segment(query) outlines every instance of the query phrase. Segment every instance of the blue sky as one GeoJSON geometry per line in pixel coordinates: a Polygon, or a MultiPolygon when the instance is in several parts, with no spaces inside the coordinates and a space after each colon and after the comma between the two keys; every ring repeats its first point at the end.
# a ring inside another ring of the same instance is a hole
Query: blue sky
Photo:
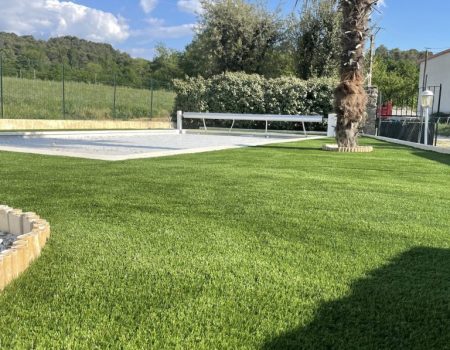
{"type": "MultiPolygon", "coordinates": [[[[190,42],[197,19],[196,13],[202,9],[198,0],[75,0],[71,1],[51,0],[0,0],[1,15],[0,20],[0,31],[9,31],[21,35],[30,34],[40,38],[46,38],[50,36],[73,35],[94,41],[111,43],[113,46],[129,53],[134,57],[152,58],[156,44],[161,42],[172,48],[182,49],[190,42]]],[[[448,23],[450,11],[450,0],[384,0],[384,4],[380,8],[381,13],[374,17],[375,22],[382,28],[377,37],[377,46],[383,44],[390,48],[398,47],[402,49],[416,48],[422,50],[428,46],[435,52],[450,48],[450,27],[448,23]]],[[[281,6],[285,14],[293,10],[294,0],[266,0],[270,8],[281,6]]]]}

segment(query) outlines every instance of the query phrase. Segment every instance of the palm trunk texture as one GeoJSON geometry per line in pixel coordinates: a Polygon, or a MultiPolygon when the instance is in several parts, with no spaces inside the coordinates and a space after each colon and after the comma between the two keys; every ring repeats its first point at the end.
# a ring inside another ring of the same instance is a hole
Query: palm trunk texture
{"type": "Polygon", "coordinates": [[[356,147],[359,127],[365,118],[366,114],[367,96],[364,87],[364,47],[369,31],[369,19],[373,8],[378,0],[340,0],[340,4],[343,15],[342,34],[342,50],[340,72],[340,83],[335,91],[335,108],[337,115],[336,138],[337,142],[340,147],[356,147]]]}

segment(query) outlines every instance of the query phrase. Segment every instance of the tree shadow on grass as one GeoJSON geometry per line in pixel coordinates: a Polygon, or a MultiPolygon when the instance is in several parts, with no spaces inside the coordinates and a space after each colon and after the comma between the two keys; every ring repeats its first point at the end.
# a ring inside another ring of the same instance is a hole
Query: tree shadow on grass
{"type": "Polygon", "coordinates": [[[400,255],[388,265],[374,271],[367,277],[355,282],[348,297],[324,304],[319,308],[313,321],[306,326],[289,332],[270,340],[264,345],[263,349],[450,349],[450,249],[415,248],[400,255]]]}
{"type": "Polygon", "coordinates": [[[429,151],[415,151],[414,154],[420,157],[437,162],[438,162],[445,165],[450,166],[450,154],[445,154],[429,151]]]}

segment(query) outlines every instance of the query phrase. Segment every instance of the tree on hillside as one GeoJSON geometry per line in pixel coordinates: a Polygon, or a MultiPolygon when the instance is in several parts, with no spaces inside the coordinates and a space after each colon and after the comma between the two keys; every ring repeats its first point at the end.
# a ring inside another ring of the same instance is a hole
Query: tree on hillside
{"type": "Polygon", "coordinates": [[[417,62],[425,58],[426,54],[426,51],[419,51],[415,49],[405,50],[401,50],[397,48],[389,50],[384,45],[380,45],[375,51],[375,55],[384,59],[401,60],[408,60],[417,62]]]}
{"type": "Polygon", "coordinates": [[[277,15],[266,10],[263,6],[248,3],[243,0],[202,0],[204,10],[200,16],[198,30],[192,43],[187,47],[183,66],[188,67],[188,63],[195,61],[198,66],[195,70],[203,75],[220,73],[227,71],[243,71],[249,73],[262,73],[266,59],[274,49],[281,39],[281,28],[282,24],[277,15]],[[205,67],[200,67],[203,63],[205,67]]]}
{"type": "Polygon", "coordinates": [[[150,64],[150,72],[151,77],[154,81],[152,86],[156,87],[155,83],[159,85],[161,84],[165,86],[171,84],[172,80],[182,78],[184,75],[179,63],[181,55],[178,51],[174,50],[168,48],[162,44],[158,44],[155,49],[157,53],[150,64]]]}
{"type": "Polygon", "coordinates": [[[342,17],[337,7],[336,0],[323,0],[321,1],[314,1],[304,5],[301,14],[298,24],[296,27],[297,32],[296,37],[296,47],[297,75],[303,79],[308,79],[312,77],[332,77],[338,75],[338,69],[340,53],[340,29],[342,17]]]}
{"type": "MultiPolygon", "coordinates": [[[[416,59],[408,59],[402,58],[398,59],[388,58],[390,56],[378,55],[378,52],[375,56],[373,74],[373,84],[378,87],[382,93],[385,100],[398,99],[394,102],[405,101],[409,101],[415,97],[418,91],[419,81],[419,66],[416,59]]],[[[405,52],[405,57],[409,57],[408,52],[405,52]]]]}

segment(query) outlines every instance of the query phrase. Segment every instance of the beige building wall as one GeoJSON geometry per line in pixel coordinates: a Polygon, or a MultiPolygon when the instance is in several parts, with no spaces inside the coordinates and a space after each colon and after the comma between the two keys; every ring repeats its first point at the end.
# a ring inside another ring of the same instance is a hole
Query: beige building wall
{"type": "MultiPolygon", "coordinates": [[[[442,84],[441,102],[440,107],[441,105],[440,111],[444,113],[450,113],[450,50],[441,53],[433,56],[429,58],[427,66],[427,79],[426,83],[427,87],[430,86],[438,86],[442,84]]],[[[423,87],[423,82],[424,62],[422,62],[420,66],[420,77],[419,88],[423,87]]],[[[438,96],[436,96],[434,107],[436,111],[438,104],[438,96]]]]}

